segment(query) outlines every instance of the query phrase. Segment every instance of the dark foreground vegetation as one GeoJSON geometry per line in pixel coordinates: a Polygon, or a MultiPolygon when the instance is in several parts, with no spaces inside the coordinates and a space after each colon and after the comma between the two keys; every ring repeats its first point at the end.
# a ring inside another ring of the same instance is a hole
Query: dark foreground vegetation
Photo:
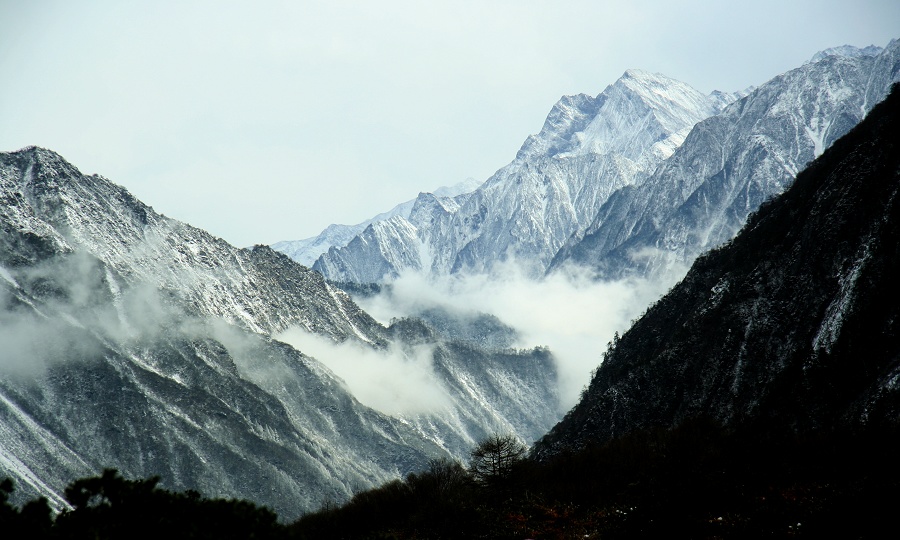
{"type": "Polygon", "coordinates": [[[802,439],[780,436],[727,432],[708,420],[694,420],[674,430],[641,431],[602,446],[592,447],[539,463],[524,457],[522,447],[507,437],[494,437],[476,448],[469,464],[435,460],[428,470],[356,495],[345,506],[324,508],[289,525],[279,525],[273,512],[242,501],[205,499],[196,493],[174,493],[156,487],[157,479],[130,481],[109,470],[100,477],[76,481],[65,492],[73,508],[53,517],[45,500],[33,501],[18,509],[6,502],[12,487],[8,480],[0,488],[0,538],[78,538],[105,539],[142,537],[177,538],[415,539],[434,538],[539,539],[606,538],[878,538],[891,528],[900,504],[900,435],[895,427],[849,432],[832,432],[802,439]]]}
{"type": "Polygon", "coordinates": [[[245,501],[203,498],[198,492],[175,493],[157,487],[158,478],[133,481],[124,479],[114,470],[106,470],[101,476],[74,481],[65,491],[65,496],[72,508],[54,517],[45,498],[31,501],[19,509],[9,504],[8,500],[14,486],[8,479],[0,484],[0,539],[115,539],[158,538],[167,540],[186,539],[288,539],[286,528],[277,522],[275,513],[245,501]]]}
{"type": "Polygon", "coordinates": [[[894,428],[852,433],[831,433],[806,439],[764,437],[754,433],[728,433],[709,421],[695,420],[675,430],[644,431],[581,452],[562,455],[542,464],[521,459],[503,476],[484,481],[456,464],[436,463],[430,471],[358,495],[342,508],[326,509],[300,519],[290,530],[296,538],[490,538],[494,539],[643,538],[803,538],[880,538],[886,525],[890,531],[900,500],[900,474],[896,465],[900,440],[894,428]]]}

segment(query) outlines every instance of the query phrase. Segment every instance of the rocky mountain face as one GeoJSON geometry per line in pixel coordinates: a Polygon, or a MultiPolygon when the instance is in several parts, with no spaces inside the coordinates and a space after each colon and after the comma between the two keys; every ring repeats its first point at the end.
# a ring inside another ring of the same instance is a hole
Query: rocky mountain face
{"type": "Polygon", "coordinates": [[[847,46],[820,52],[809,63],[772,79],[717,115],[697,124],[682,144],[645,182],[620,189],[606,200],[588,227],[572,236],[554,258],[551,269],[574,263],[594,267],[604,277],[617,278],[626,275],[651,275],[675,264],[689,264],[697,255],[732,238],[752,211],[790,185],[798,171],[854,126],[885,96],[892,81],[900,80],[900,40],[894,40],[883,50],[874,46],[862,49],[847,46]]]}
{"type": "Polygon", "coordinates": [[[609,195],[624,186],[640,183],[662,160],[668,157],[682,142],[694,124],[714,114],[735,97],[723,94],[708,97],[680,82],[660,75],[631,70],[597,96],[565,96],[553,107],[541,131],[527,138],[514,161],[500,170],[470,195],[452,198],[419,196],[409,217],[394,216],[391,224],[373,224],[344,247],[331,247],[312,267],[335,281],[380,282],[410,268],[436,274],[463,272],[487,272],[498,263],[515,260],[539,276],[568,237],[589,224],[609,195]]]}
{"type": "Polygon", "coordinates": [[[162,216],[101,176],[85,176],[55,153],[37,147],[0,155],[0,403],[0,476],[13,476],[20,499],[43,495],[62,508],[62,489],[72,480],[113,466],[132,478],[159,475],[169,489],[196,489],[208,496],[241,497],[266,505],[288,519],[329,500],[343,500],[355,491],[425,467],[432,457],[464,457],[473,443],[501,426],[529,442],[545,432],[557,417],[555,368],[548,352],[479,347],[436,334],[421,321],[422,335],[413,340],[395,327],[384,328],[320,275],[265,246],[240,250],[198,229],[162,216]],[[439,411],[387,415],[361,404],[334,373],[311,356],[273,338],[286,330],[301,330],[334,343],[352,343],[375,352],[426,345],[437,383],[447,402],[439,411]]]}
{"type": "Polygon", "coordinates": [[[734,240],[700,257],[680,284],[653,306],[611,347],[578,405],[536,446],[535,454],[545,457],[564,449],[604,441],[640,428],[676,426],[691,418],[709,417],[728,427],[749,426],[768,434],[808,434],[834,429],[897,424],[900,413],[900,294],[896,278],[900,271],[900,89],[897,84],[889,97],[873,109],[866,119],[810,164],[783,195],[763,205],[734,240]]]}

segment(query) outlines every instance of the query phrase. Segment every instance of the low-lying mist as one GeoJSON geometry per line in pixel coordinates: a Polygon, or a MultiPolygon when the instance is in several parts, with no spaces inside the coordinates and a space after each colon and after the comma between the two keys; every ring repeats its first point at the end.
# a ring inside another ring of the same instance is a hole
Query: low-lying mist
{"type": "Polygon", "coordinates": [[[429,413],[439,413],[449,405],[447,393],[432,367],[433,347],[419,346],[404,348],[395,345],[386,350],[377,350],[355,341],[336,343],[328,338],[310,333],[298,326],[277,334],[275,338],[320,361],[346,382],[349,391],[363,404],[390,415],[429,413]]]}
{"type": "MultiPolygon", "coordinates": [[[[615,332],[623,332],[644,309],[684,275],[686,268],[678,267],[657,279],[595,280],[588,270],[572,267],[541,279],[533,279],[511,262],[486,275],[457,275],[434,278],[411,272],[401,275],[375,296],[356,298],[360,306],[385,325],[393,318],[414,316],[434,308],[465,318],[488,313],[515,329],[519,340],[511,345],[518,348],[549,347],[557,362],[561,413],[574,405],[615,332]]],[[[12,273],[4,268],[0,290],[0,324],[0,372],[15,375],[40,375],[51,362],[100,356],[104,346],[151,340],[159,336],[205,338],[232,344],[228,349],[240,368],[251,355],[235,345],[247,336],[223,322],[204,320],[188,315],[152,285],[126,284],[91,258],[73,257],[39,268],[12,273]],[[40,307],[14,303],[15,290],[28,283],[58,291],[43,299],[40,307]]],[[[394,345],[384,350],[351,340],[339,344],[296,327],[273,337],[318,360],[346,382],[347,387],[360,402],[389,415],[440,413],[452,405],[446,388],[432,367],[433,347],[394,345]]]]}
{"type": "Polygon", "coordinates": [[[406,272],[382,289],[380,294],[365,298],[356,298],[357,303],[378,320],[385,324],[395,317],[413,316],[425,310],[437,307],[460,314],[487,313],[494,315],[517,330],[520,336],[518,347],[548,346],[558,363],[560,404],[564,412],[576,403],[582,389],[590,380],[591,371],[601,363],[602,355],[615,332],[623,332],[649,305],[663,294],[686,273],[687,268],[679,265],[657,279],[636,278],[613,281],[599,281],[585,268],[569,267],[538,280],[530,278],[513,262],[498,268],[489,275],[455,275],[434,278],[414,272],[406,272]]]}
{"type": "Polygon", "coordinates": [[[77,362],[96,362],[114,350],[122,353],[129,350],[140,356],[140,351],[158,340],[214,340],[223,344],[240,369],[249,353],[244,354],[259,338],[216,318],[194,315],[185,310],[185,304],[171,293],[144,282],[129,283],[96,259],[82,254],[71,254],[50,259],[35,267],[19,268],[14,273],[0,266],[0,331],[0,376],[36,378],[42,376],[54,365],[77,362]]]}

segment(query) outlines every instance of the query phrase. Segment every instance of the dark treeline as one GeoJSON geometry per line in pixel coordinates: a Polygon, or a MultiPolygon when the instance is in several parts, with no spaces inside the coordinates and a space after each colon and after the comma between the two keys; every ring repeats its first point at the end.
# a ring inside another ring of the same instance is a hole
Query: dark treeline
{"type": "Polygon", "coordinates": [[[72,507],[54,517],[46,499],[33,500],[20,508],[13,507],[8,501],[14,487],[10,479],[0,483],[0,539],[97,539],[163,538],[168,540],[185,539],[288,539],[286,528],[277,522],[277,514],[246,501],[203,498],[198,492],[175,493],[157,487],[158,477],[142,480],[125,480],[114,470],[108,469],[101,476],[74,481],[65,491],[65,497],[72,507]]]}
{"type": "Polygon", "coordinates": [[[876,538],[890,525],[900,502],[900,470],[895,463],[900,451],[900,435],[895,427],[849,432],[832,432],[804,438],[727,431],[707,420],[693,420],[676,429],[639,431],[611,442],[537,462],[523,456],[522,448],[506,437],[493,437],[473,450],[470,464],[435,460],[427,470],[361,493],[342,506],[328,506],[289,525],[279,525],[273,512],[247,502],[205,499],[195,492],[173,493],[156,487],[157,479],[128,481],[112,471],[73,483],[65,492],[73,508],[53,517],[45,500],[35,501],[16,509],[7,502],[11,486],[7,481],[0,490],[0,538],[131,538],[136,536],[173,538],[418,539],[483,538],[487,539],[642,538],[660,537],[711,538],[809,537],[876,538]]]}
{"type": "Polygon", "coordinates": [[[296,538],[488,538],[492,539],[645,538],[668,537],[699,538],[825,537],[856,538],[880,537],[883,526],[890,526],[900,502],[900,472],[896,466],[900,440],[896,428],[822,434],[809,438],[764,435],[750,430],[731,433],[706,420],[693,420],[674,430],[642,430],[609,443],[561,455],[545,462],[519,460],[499,482],[485,484],[459,465],[437,464],[430,471],[359,494],[343,507],[325,509],[302,518],[290,528],[296,538]]]}

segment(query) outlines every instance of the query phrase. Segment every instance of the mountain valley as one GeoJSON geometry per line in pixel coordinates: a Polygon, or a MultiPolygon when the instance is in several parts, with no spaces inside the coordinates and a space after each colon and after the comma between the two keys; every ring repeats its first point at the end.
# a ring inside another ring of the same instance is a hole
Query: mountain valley
{"type": "MultiPolygon", "coordinates": [[[[733,452],[761,470],[748,439],[767,451],[787,447],[784,477],[812,492],[833,479],[836,501],[874,484],[818,475],[827,449],[805,469],[791,461],[816,442],[885,440],[891,450],[900,416],[899,256],[900,39],[883,47],[840,47],[820,52],[805,64],[745,91],[703,93],[664,75],[631,69],[597,95],[564,96],[554,105],[539,132],[528,137],[512,161],[483,182],[473,180],[420,195],[357,225],[332,225],[315,238],[239,248],[193,226],[164,216],[103,176],[84,174],[52,150],[36,147],[0,153],[0,474],[15,481],[14,504],[44,496],[55,514],[74,510],[69,483],[113,467],[127,478],[156,478],[163,489],[247,501],[272,509],[284,523],[302,518],[291,534],[308,539],[371,522],[372,529],[344,530],[346,537],[419,537],[460,535],[488,537],[627,536],[666,513],[653,505],[684,479],[673,471],[682,459],[705,480],[719,472],[751,482],[733,461],[719,467],[721,453],[733,452]],[[501,435],[520,449],[511,468],[490,481],[472,474],[473,450],[501,435]],[[639,479],[614,476],[605,499],[602,466],[635,472],[639,479]],[[407,505],[415,518],[376,509],[407,505]],[[592,473],[564,472],[572,462],[592,473]],[[530,480],[556,486],[544,492],[530,480]],[[792,476],[801,469],[817,479],[792,476]]],[[[801,509],[823,532],[833,502],[809,496],[801,509]]],[[[715,517],[704,509],[683,529],[712,535],[715,517]]],[[[751,537],[771,530],[743,529],[740,507],[724,520],[751,537]]],[[[841,448],[835,455],[858,457],[868,450],[841,448]]]]}

